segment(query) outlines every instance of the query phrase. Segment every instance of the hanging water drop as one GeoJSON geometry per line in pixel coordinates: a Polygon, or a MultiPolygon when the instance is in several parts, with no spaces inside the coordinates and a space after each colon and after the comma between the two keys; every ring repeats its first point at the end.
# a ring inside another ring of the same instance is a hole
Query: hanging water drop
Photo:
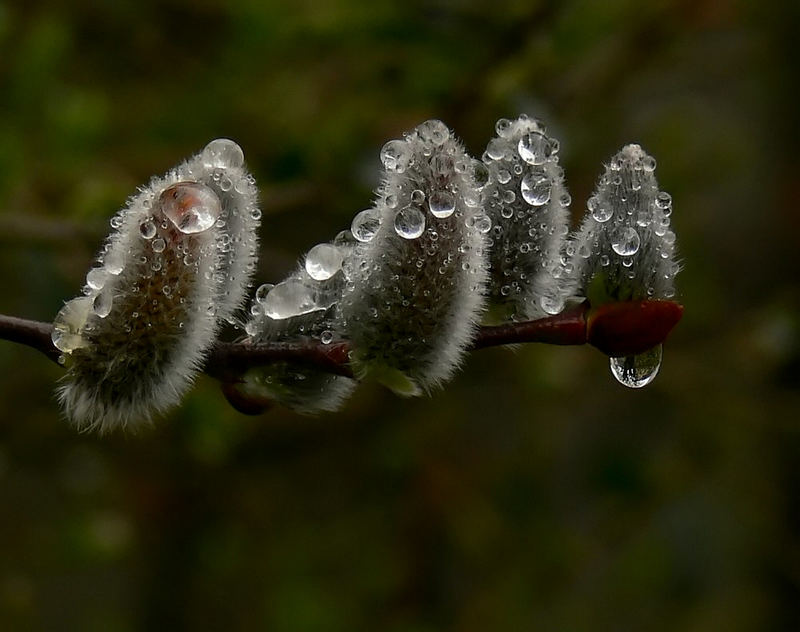
{"type": "Polygon", "coordinates": [[[610,358],[610,366],[613,376],[623,385],[630,388],[641,388],[652,382],[658,373],[662,362],[662,345],[659,345],[650,350],[638,355],[610,358]]]}
{"type": "Polygon", "coordinates": [[[51,334],[51,339],[55,347],[61,351],[69,354],[76,349],[87,346],[89,342],[81,335],[93,305],[93,297],[79,297],[66,303],[55,317],[51,334]]]}

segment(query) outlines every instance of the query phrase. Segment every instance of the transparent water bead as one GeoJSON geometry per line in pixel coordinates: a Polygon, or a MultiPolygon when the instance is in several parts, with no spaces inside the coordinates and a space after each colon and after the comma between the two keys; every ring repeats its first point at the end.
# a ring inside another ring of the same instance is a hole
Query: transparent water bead
{"type": "Polygon", "coordinates": [[[199,183],[191,182],[179,182],[165,189],[160,196],[159,201],[163,213],[178,230],[185,234],[192,234],[202,232],[211,228],[220,216],[221,210],[220,200],[211,188],[199,183]]]}
{"type": "Polygon", "coordinates": [[[152,219],[148,219],[140,224],[139,228],[141,236],[145,239],[149,240],[156,236],[157,228],[155,224],[152,219]]]}
{"type": "Polygon", "coordinates": [[[544,293],[540,296],[539,303],[543,311],[548,314],[553,315],[559,314],[564,308],[565,303],[563,299],[557,291],[553,290],[544,293]]]}
{"type": "Polygon", "coordinates": [[[380,226],[380,217],[377,209],[367,209],[357,214],[354,218],[351,225],[351,231],[353,236],[357,240],[365,243],[370,241],[376,234],[380,226]]]}
{"type": "Polygon", "coordinates": [[[269,292],[274,288],[274,284],[268,283],[259,286],[255,293],[255,299],[258,304],[263,304],[269,292]]]}
{"type": "Polygon", "coordinates": [[[441,219],[449,217],[455,211],[456,203],[455,197],[451,192],[440,190],[432,193],[429,198],[429,208],[433,216],[441,219]]]}
{"type": "Polygon", "coordinates": [[[587,207],[592,217],[599,223],[603,223],[609,220],[613,215],[613,210],[610,205],[605,204],[596,196],[591,196],[587,201],[587,207]]]}
{"type": "Polygon", "coordinates": [[[641,240],[639,234],[633,227],[627,226],[622,226],[613,233],[612,238],[611,245],[614,252],[622,256],[630,256],[636,253],[639,249],[641,240]]]}
{"type": "Polygon", "coordinates": [[[435,145],[442,145],[449,137],[449,130],[443,122],[437,119],[431,119],[421,124],[417,127],[417,131],[422,139],[430,142],[435,145]]]}
{"type": "Polygon", "coordinates": [[[380,154],[380,158],[386,170],[391,172],[402,173],[407,169],[411,156],[411,152],[407,143],[399,140],[393,140],[386,143],[381,150],[380,154]]]}
{"type": "Polygon", "coordinates": [[[107,317],[111,311],[113,304],[113,295],[107,290],[99,293],[94,297],[92,307],[94,314],[101,318],[107,317]]]}
{"type": "Polygon", "coordinates": [[[104,285],[108,277],[108,273],[105,268],[97,267],[98,268],[93,268],[87,273],[86,280],[89,287],[95,290],[101,289],[104,285]]]}
{"type": "Polygon", "coordinates": [[[315,246],[307,253],[305,261],[305,267],[306,271],[312,279],[319,281],[330,279],[341,269],[343,260],[343,253],[339,248],[331,244],[323,243],[315,246]]]}
{"type": "Polygon", "coordinates": [[[320,308],[315,302],[311,290],[298,280],[290,279],[275,286],[267,295],[263,303],[265,314],[274,319],[284,319],[314,311],[320,308]]]}
{"type": "Polygon", "coordinates": [[[223,138],[213,140],[207,144],[202,153],[202,159],[205,164],[210,167],[233,168],[243,167],[244,161],[244,156],[243,151],[237,143],[229,139],[223,138]]]}
{"type": "Polygon", "coordinates": [[[520,188],[523,198],[527,203],[533,206],[541,206],[545,204],[550,200],[551,194],[551,180],[543,173],[528,173],[522,180],[520,188]]]}
{"type": "Polygon", "coordinates": [[[402,238],[411,240],[420,237],[423,233],[425,229],[425,217],[423,212],[416,207],[410,206],[402,209],[396,213],[394,220],[394,228],[396,233],[402,238]]]}
{"type": "Polygon", "coordinates": [[[115,276],[120,274],[124,268],[124,256],[120,250],[112,251],[106,254],[103,260],[104,266],[108,273],[115,276]]]}
{"type": "Polygon", "coordinates": [[[530,132],[523,135],[518,142],[517,150],[521,158],[526,162],[533,165],[539,165],[543,164],[555,153],[553,143],[543,134],[536,132],[530,132]]]}
{"type": "Polygon", "coordinates": [[[65,353],[71,353],[76,349],[87,346],[89,342],[81,335],[93,305],[94,297],[79,297],[66,303],[55,317],[51,337],[54,347],[65,353]]]}
{"type": "Polygon", "coordinates": [[[641,388],[652,382],[658,373],[662,362],[662,345],[659,345],[650,350],[638,355],[610,358],[610,368],[613,375],[620,383],[629,388],[641,388]]]}

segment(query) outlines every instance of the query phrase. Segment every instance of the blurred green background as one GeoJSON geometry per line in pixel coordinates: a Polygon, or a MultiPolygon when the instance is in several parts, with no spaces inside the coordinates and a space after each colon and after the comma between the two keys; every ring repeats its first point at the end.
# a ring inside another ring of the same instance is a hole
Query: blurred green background
{"type": "Polygon", "coordinates": [[[702,630],[800,630],[800,294],[798,290],[798,2],[697,0],[355,2],[179,0],[162,1],[0,2],[0,312],[48,321],[78,291],[112,214],[139,185],[221,135],[239,140],[261,189],[264,207],[259,281],[279,281],[308,247],[332,236],[372,199],[381,144],[431,116],[445,120],[479,156],[498,118],[525,112],[543,118],[558,137],[577,219],[604,161],[626,142],[639,142],[659,160],[659,182],[675,199],[674,223],[685,268],[677,280],[686,315],[667,344],[660,377],[642,392],[627,390],[612,380],[606,359],[593,349],[525,346],[516,353],[498,349],[476,352],[451,384],[428,399],[404,400],[366,383],[340,413],[305,419],[282,409],[251,419],[229,409],[212,380],[203,377],[182,406],[142,435],[101,438],[78,434],[63,422],[52,393],[61,370],[30,349],[0,341],[0,630],[262,629],[271,631],[702,630]]]}

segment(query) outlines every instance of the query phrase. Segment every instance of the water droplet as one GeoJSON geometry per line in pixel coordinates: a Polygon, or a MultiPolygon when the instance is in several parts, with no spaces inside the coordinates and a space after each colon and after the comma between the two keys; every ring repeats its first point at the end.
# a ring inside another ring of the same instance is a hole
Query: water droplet
{"type": "Polygon", "coordinates": [[[412,204],[421,205],[425,199],[425,192],[419,189],[415,189],[411,195],[411,200],[412,204]]]}
{"type": "Polygon", "coordinates": [[[380,217],[377,209],[367,209],[357,214],[354,218],[351,225],[351,231],[356,240],[362,242],[369,242],[376,234],[380,226],[380,217]]]}
{"type": "Polygon", "coordinates": [[[263,304],[266,315],[274,319],[283,319],[312,312],[320,308],[313,299],[312,291],[298,280],[290,279],[276,285],[267,295],[263,304]]]}
{"type": "Polygon", "coordinates": [[[156,234],[157,228],[155,224],[150,218],[141,223],[139,227],[140,233],[143,238],[148,240],[153,238],[156,234]]]}
{"type": "Polygon", "coordinates": [[[110,223],[111,227],[115,229],[119,229],[122,225],[122,220],[119,216],[115,215],[115,216],[111,218],[110,223]]]}
{"type": "MultiPolygon", "coordinates": [[[[161,238],[156,238],[158,239],[153,240],[151,245],[154,252],[159,253],[163,252],[166,246],[165,240],[161,238]]],[[[159,268],[160,270],[160,265],[159,268]]]]}
{"type": "Polygon", "coordinates": [[[333,332],[329,330],[324,330],[320,335],[320,341],[326,345],[331,343],[334,337],[333,332]]]}
{"type": "Polygon", "coordinates": [[[670,208],[672,205],[672,199],[670,194],[664,191],[660,191],[657,195],[655,200],[656,206],[660,209],[664,210],[670,208]]]}
{"type": "Polygon", "coordinates": [[[518,152],[524,161],[533,165],[540,165],[544,163],[555,153],[551,141],[544,135],[540,133],[531,131],[522,136],[518,143],[518,152]]]}
{"type": "Polygon", "coordinates": [[[496,176],[497,181],[501,184],[507,184],[511,179],[511,173],[506,169],[498,169],[496,176]]]}
{"type": "Polygon", "coordinates": [[[76,349],[87,346],[89,342],[81,334],[90,313],[94,299],[90,297],[79,297],[66,303],[55,317],[51,334],[51,339],[55,347],[65,353],[70,353],[76,349]]]}
{"type": "Polygon", "coordinates": [[[602,223],[607,222],[613,215],[613,209],[608,205],[603,204],[597,196],[591,196],[587,201],[587,207],[591,215],[597,222],[602,223]]]}
{"type": "Polygon", "coordinates": [[[527,173],[522,180],[520,190],[525,201],[532,206],[541,206],[545,204],[550,200],[551,192],[551,183],[548,177],[543,173],[539,172],[527,173]]]}
{"type": "Polygon", "coordinates": [[[117,250],[113,250],[105,255],[103,262],[104,266],[108,273],[116,276],[120,274],[124,268],[124,257],[121,251],[118,248],[117,250]]]}
{"type": "Polygon", "coordinates": [[[551,315],[555,315],[561,312],[564,308],[564,301],[557,290],[552,290],[544,293],[540,296],[539,303],[544,312],[551,315]]]}
{"type": "Polygon", "coordinates": [[[621,226],[616,230],[612,236],[611,243],[612,249],[618,254],[622,256],[629,256],[634,254],[639,250],[640,244],[640,236],[634,228],[629,226],[621,226]]]}
{"type": "Polygon", "coordinates": [[[445,218],[451,216],[455,209],[456,203],[454,195],[447,191],[439,190],[441,191],[435,191],[429,198],[429,207],[432,215],[437,218],[445,218]]]}
{"type": "Polygon", "coordinates": [[[411,157],[411,152],[409,146],[405,141],[395,140],[391,140],[384,145],[380,153],[380,158],[386,170],[390,172],[403,173],[407,167],[411,157]]]}
{"type": "Polygon", "coordinates": [[[86,279],[87,283],[91,289],[98,290],[102,288],[107,280],[108,274],[104,268],[98,267],[96,268],[92,268],[87,274],[86,279]]]}
{"type": "Polygon", "coordinates": [[[492,226],[492,221],[486,214],[482,214],[475,217],[474,224],[475,229],[480,233],[485,234],[490,231],[492,226]]]}
{"type": "Polygon", "coordinates": [[[269,291],[273,289],[274,284],[266,283],[268,284],[263,284],[257,288],[255,295],[255,299],[258,303],[263,304],[269,291]]]}
{"type": "Polygon", "coordinates": [[[92,305],[92,310],[99,318],[103,318],[107,317],[111,310],[113,302],[113,297],[110,291],[104,291],[99,293],[94,297],[92,305]]]}
{"type": "Polygon", "coordinates": [[[491,160],[500,160],[504,158],[508,146],[507,142],[499,138],[494,138],[487,143],[486,154],[491,160]]]}
{"type": "Polygon", "coordinates": [[[242,166],[244,162],[244,155],[240,146],[235,142],[229,139],[223,138],[213,140],[207,144],[202,153],[202,159],[205,165],[209,167],[218,167],[225,168],[230,167],[237,168],[242,166]]]}
{"type": "Polygon", "coordinates": [[[394,228],[396,233],[401,237],[405,239],[415,239],[421,236],[425,228],[425,218],[424,213],[415,207],[409,206],[397,212],[394,219],[394,228]]]}
{"type": "Polygon", "coordinates": [[[642,163],[643,169],[647,172],[652,172],[655,170],[657,163],[655,158],[651,156],[647,155],[643,159],[642,163]]]}
{"type": "Polygon", "coordinates": [[[331,244],[323,243],[317,245],[310,249],[306,256],[305,263],[305,267],[306,271],[312,279],[319,281],[327,280],[334,276],[341,268],[343,260],[343,252],[337,247],[331,244]]]}
{"type": "Polygon", "coordinates": [[[441,145],[449,138],[449,130],[443,122],[437,119],[431,119],[419,125],[416,129],[420,136],[424,140],[429,141],[435,145],[441,145]]]}
{"type": "Polygon", "coordinates": [[[221,207],[219,199],[212,189],[202,184],[193,182],[179,182],[165,189],[161,194],[159,200],[163,213],[178,230],[186,234],[193,234],[207,230],[212,227],[220,215],[221,207]]]}
{"type": "Polygon", "coordinates": [[[650,350],[638,355],[610,358],[610,367],[613,375],[623,385],[630,388],[641,388],[651,383],[658,373],[662,362],[662,345],[659,345],[650,350]]]}
{"type": "Polygon", "coordinates": [[[509,119],[501,118],[496,122],[495,129],[498,136],[506,138],[511,134],[511,129],[512,123],[509,119]]]}
{"type": "Polygon", "coordinates": [[[484,188],[488,183],[490,179],[490,174],[488,169],[485,164],[476,160],[472,163],[473,171],[472,169],[473,179],[478,189],[484,188]]]}

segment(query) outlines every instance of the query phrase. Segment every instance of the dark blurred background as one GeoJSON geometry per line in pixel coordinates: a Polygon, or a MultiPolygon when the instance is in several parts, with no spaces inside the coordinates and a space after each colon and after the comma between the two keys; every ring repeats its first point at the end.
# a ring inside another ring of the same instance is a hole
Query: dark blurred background
{"type": "Polygon", "coordinates": [[[210,0],[0,3],[0,312],[48,321],[79,289],[113,212],[143,183],[221,135],[239,140],[261,189],[264,211],[259,282],[280,280],[311,245],[336,235],[371,199],[383,143],[431,116],[445,120],[479,156],[498,118],[525,112],[545,119],[560,142],[577,221],[604,161],[626,142],[639,142],[660,161],[656,176],[675,201],[674,223],[684,267],[677,281],[686,316],[667,343],[660,377],[643,391],[629,391],[612,380],[606,358],[590,348],[523,347],[516,353],[498,349],[476,352],[453,382],[430,398],[401,400],[374,384],[364,384],[341,412],[307,419],[281,409],[250,419],[228,408],[214,381],[203,376],[182,406],[139,437],[79,435],[62,420],[52,392],[61,370],[30,349],[0,340],[0,630],[264,629],[273,631],[724,630],[728,632],[800,629],[800,414],[800,296],[798,288],[798,2],[580,0],[241,2],[210,0]]]}

